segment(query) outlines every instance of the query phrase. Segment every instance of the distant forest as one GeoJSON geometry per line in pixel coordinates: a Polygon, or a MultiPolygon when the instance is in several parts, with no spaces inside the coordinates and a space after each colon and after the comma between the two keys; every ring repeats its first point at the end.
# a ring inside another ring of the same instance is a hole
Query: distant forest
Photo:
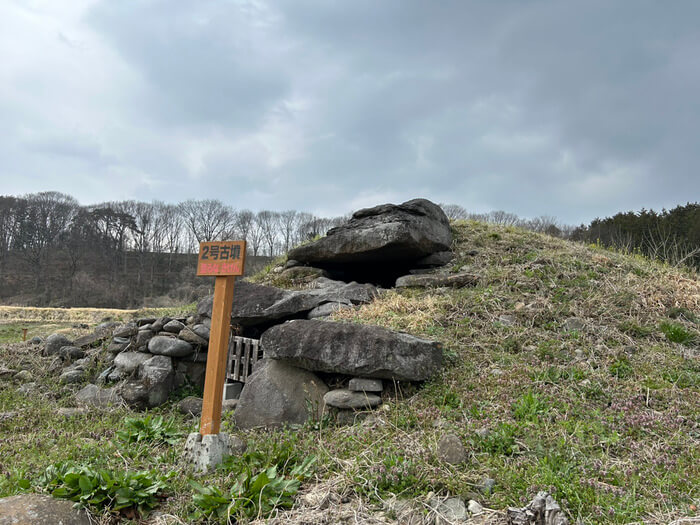
{"type": "MultiPolygon", "coordinates": [[[[300,211],[237,210],[217,200],[189,200],[176,204],[159,202],[117,201],[82,207],[72,196],[56,192],[42,192],[18,197],[0,195],[0,301],[6,304],[41,306],[81,306],[114,307],[160,306],[193,301],[211,291],[213,279],[195,277],[196,255],[199,242],[223,239],[244,239],[248,247],[246,273],[254,273],[273,257],[286,252],[295,245],[325,234],[327,230],[346,221],[349,216],[326,218],[300,211]]],[[[450,219],[471,219],[504,225],[517,226],[551,235],[589,243],[598,243],[627,251],[633,251],[674,264],[683,264],[700,268],[700,203],[688,204],[671,210],[627,212],[576,227],[562,225],[553,217],[544,215],[533,219],[523,219],[504,210],[477,215],[456,204],[440,204],[450,219]]]]}
{"type": "Polygon", "coordinates": [[[283,212],[236,210],[216,200],[190,200],[177,204],[154,202],[121,201],[82,206],[71,196],[56,192],[41,192],[20,197],[0,196],[0,301],[6,304],[41,306],[79,306],[114,307],[156,306],[193,301],[211,291],[213,279],[196,277],[196,254],[199,242],[223,239],[244,239],[248,246],[246,274],[254,273],[275,256],[304,241],[323,234],[334,225],[344,222],[346,218],[323,218],[292,210],[283,212]]]}

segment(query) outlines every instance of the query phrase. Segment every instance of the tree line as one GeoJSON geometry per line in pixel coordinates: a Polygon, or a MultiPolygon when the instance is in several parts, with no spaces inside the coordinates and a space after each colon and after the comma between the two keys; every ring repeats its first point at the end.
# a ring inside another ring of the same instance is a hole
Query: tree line
{"type": "Polygon", "coordinates": [[[143,300],[167,296],[174,300],[192,300],[208,286],[194,276],[195,256],[200,242],[228,239],[247,240],[249,269],[253,269],[259,260],[286,252],[295,245],[323,234],[330,228],[345,221],[344,217],[326,218],[294,210],[280,212],[265,210],[254,212],[247,209],[237,210],[217,200],[189,200],[176,204],[127,200],[81,206],[72,196],[57,192],[42,192],[21,196],[0,196],[0,299],[38,305],[133,306],[142,304],[143,300]]]}

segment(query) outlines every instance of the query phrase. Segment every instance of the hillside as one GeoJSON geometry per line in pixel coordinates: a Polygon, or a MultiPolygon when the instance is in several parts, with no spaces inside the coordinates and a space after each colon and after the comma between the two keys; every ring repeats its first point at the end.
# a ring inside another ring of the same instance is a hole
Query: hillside
{"type": "MultiPolygon", "coordinates": [[[[227,493],[242,470],[274,464],[284,473],[313,455],[316,459],[313,477],[304,481],[293,509],[280,511],[276,523],[417,523],[435,516],[433,496],[453,495],[477,501],[486,509],[469,523],[503,523],[507,506],[524,506],[540,489],[551,492],[573,523],[666,523],[695,516],[700,500],[700,283],[697,274],[638,258],[517,229],[474,222],[453,222],[456,258],[444,271],[469,271],[479,277],[476,287],[388,290],[368,305],[335,313],[335,320],[382,325],[442,342],[448,360],[441,376],[423,385],[397,384],[378,411],[359,414],[352,426],[325,421],[279,432],[253,431],[238,434],[248,441],[248,452],[230,462],[228,468],[199,480],[201,484],[227,493]],[[452,433],[466,446],[467,460],[455,466],[440,459],[437,443],[452,433]]],[[[109,468],[170,473],[168,495],[159,510],[189,523],[196,512],[190,475],[178,459],[182,447],[144,443],[125,449],[115,434],[131,411],[90,412],[72,420],[56,413],[56,408],[70,406],[71,388],[56,386],[51,372],[27,345],[0,346],[0,368],[29,367],[42,395],[27,396],[17,392],[17,384],[0,378],[0,412],[16,412],[24,417],[0,420],[0,497],[20,491],[20,479],[35,480],[49,464],[70,459],[109,468]]],[[[151,411],[173,419],[175,428],[184,433],[194,430],[197,424],[170,405],[151,411]]],[[[303,282],[282,281],[273,268],[256,279],[276,286],[301,287],[303,282]]],[[[235,433],[230,415],[225,416],[224,429],[235,433]]],[[[183,523],[160,517],[158,523],[183,523]]],[[[239,515],[256,517],[242,508],[239,515]]]]}

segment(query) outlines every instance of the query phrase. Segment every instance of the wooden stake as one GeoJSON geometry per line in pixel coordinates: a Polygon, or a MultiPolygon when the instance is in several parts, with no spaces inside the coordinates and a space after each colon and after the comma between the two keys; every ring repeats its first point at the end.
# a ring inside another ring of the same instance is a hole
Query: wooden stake
{"type": "Polygon", "coordinates": [[[200,430],[200,435],[216,434],[220,433],[223,393],[226,370],[235,277],[231,276],[216,276],[212,314],[212,320],[207,361],[200,430]]]}

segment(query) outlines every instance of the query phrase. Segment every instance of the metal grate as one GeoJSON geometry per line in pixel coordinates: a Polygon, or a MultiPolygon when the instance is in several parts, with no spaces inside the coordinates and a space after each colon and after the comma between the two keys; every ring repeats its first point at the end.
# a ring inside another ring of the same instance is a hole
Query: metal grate
{"type": "Polygon", "coordinates": [[[258,339],[247,338],[235,335],[231,337],[229,345],[227,371],[227,379],[236,381],[245,382],[248,376],[252,373],[254,365],[262,356],[258,339]]]}

